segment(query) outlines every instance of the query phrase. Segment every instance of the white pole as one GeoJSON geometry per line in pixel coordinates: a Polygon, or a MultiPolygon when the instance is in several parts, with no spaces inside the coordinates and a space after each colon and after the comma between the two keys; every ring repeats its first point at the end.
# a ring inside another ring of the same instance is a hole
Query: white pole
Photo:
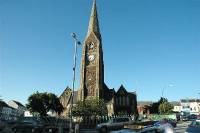
{"type": "Polygon", "coordinates": [[[73,63],[74,61],[73,68],[73,74],[72,87],[71,102],[70,117],[70,133],[73,133],[73,124],[72,126],[73,122],[72,116],[73,104],[74,94],[75,80],[75,73],[76,67],[77,53],[77,46],[82,44],[80,42],[79,40],[78,42],[78,40],[75,33],[72,33],[71,35],[74,40],[75,44],[74,52],[73,63]]]}

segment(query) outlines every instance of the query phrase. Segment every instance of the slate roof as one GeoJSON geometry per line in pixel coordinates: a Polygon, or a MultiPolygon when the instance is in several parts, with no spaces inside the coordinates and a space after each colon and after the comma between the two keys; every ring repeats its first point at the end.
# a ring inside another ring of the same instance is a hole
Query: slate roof
{"type": "Polygon", "coordinates": [[[150,101],[138,101],[137,104],[139,106],[150,105],[154,102],[150,101]]]}
{"type": "Polygon", "coordinates": [[[24,107],[26,107],[24,105],[17,101],[13,100],[13,102],[14,102],[18,105],[24,107]]]}
{"type": "Polygon", "coordinates": [[[182,99],[179,101],[184,102],[200,102],[200,99],[182,99]]]}
{"type": "Polygon", "coordinates": [[[0,101],[0,107],[9,107],[7,103],[3,101],[0,101]]]}
{"type": "Polygon", "coordinates": [[[135,90],[134,92],[128,92],[131,94],[137,95],[136,94],[135,90]]]}
{"type": "Polygon", "coordinates": [[[180,102],[176,101],[171,101],[173,102],[169,102],[174,106],[180,106],[181,105],[180,102]]]}

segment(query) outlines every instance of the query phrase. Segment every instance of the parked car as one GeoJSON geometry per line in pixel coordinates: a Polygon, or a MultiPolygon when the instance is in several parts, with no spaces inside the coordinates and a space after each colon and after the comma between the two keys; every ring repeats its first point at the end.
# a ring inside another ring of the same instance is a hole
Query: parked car
{"type": "Polygon", "coordinates": [[[200,119],[200,115],[197,115],[197,119],[200,119]]]}
{"type": "Polygon", "coordinates": [[[129,117],[120,117],[118,118],[114,118],[110,119],[107,123],[102,123],[97,125],[97,130],[100,130],[98,131],[105,133],[103,132],[107,132],[113,130],[121,129],[125,126],[124,125],[133,123],[133,120],[129,117]]]}
{"type": "Polygon", "coordinates": [[[188,121],[189,120],[188,116],[190,115],[181,115],[180,117],[182,121],[188,121]]]}
{"type": "Polygon", "coordinates": [[[163,123],[159,125],[153,126],[152,127],[150,126],[141,130],[141,131],[138,132],[141,133],[175,133],[174,128],[171,124],[166,122],[167,123],[163,123]]]}
{"type": "Polygon", "coordinates": [[[177,122],[175,120],[171,119],[163,119],[163,120],[155,122],[154,125],[154,126],[158,126],[168,123],[174,127],[174,129],[177,125],[177,122]]]}
{"type": "Polygon", "coordinates": [[[186,130],[186,133],[200,133],[200,120],[195,120],[191,122],[191,123],[186,130]]]}
{"type": "Polygon", "coordinates": [[[0,120],[0,131],[2,131],[5,127],[6,126],[5,122],[0,120]]]}
{"type": "Polygon", "coordinates": [[[22,119],[13,126],[12,129],[14,133],[19,133],[23,132],[30,133],[41,133],[43,131],[44,125],[41,121],[36,118],[32,117],[25,117],[22,119]]]}
{"type": "Polygon", "coordinates": [[[111,131],[110,133],[136,133],[138,132],[133,129],[127,128],[126,128],[124,129],[123,129],[115,131],[111,131]]]}
{"type": "Polygon", "coordinates": [[[175,133],[174,128],[171,124],[168,123],[158,126],[158,133],[175,133]]]}
{"type": "Polygon", "coordinates": [[[193,121],[197,119],[197,115],[193,114],[192,114],[188,116],[188,120],[191,121],[193,121]]]}
{"type": "Polygon", "coordinates": [[[140,130],[141,131],[136,131],[133,129],[122,129],[117,131],[113,131],[109,133],[175,133],[173,127],[169,124],[168,123],[158,126],[149,126],[140,130]]]}
{"type": "Polygon", "coordinates": [[[45,126],[42,133],[58,133],[59,131],[58,127],[51,125],[47,125],[49,126],[45,126]]]}
{"type": "Polygon", "coordinates": [[[177,121],[173,119],[163,119],[163,121],[165,121],[173,126],[174,128],[177,127],[177,121]]]}

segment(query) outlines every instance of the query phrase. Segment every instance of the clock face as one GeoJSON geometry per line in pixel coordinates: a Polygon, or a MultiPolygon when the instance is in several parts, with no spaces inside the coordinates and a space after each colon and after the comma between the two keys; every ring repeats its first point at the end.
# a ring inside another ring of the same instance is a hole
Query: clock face
{"type": "Polygon", "coordinates": [[[88,58],[89,61],[93,61],[95,57],[94,55],[89,55],[88,58]]]}

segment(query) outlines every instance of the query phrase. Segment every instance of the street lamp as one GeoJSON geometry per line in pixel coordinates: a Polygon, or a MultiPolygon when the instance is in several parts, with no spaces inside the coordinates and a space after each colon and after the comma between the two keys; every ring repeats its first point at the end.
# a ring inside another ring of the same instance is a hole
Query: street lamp
{"type": "MultiPolygon", "coordinates": [[[[200,91],[198,89],[197,93],[198,92],[197,94],[200,95],[200,91]]],[[[198,95],[197,98],[198,99],[200,99],[198,95]]]]}
{"type": "Polygon", "coordinates": [[[74,50],[73,65],[73,74],[72,87],[71,102],[70,117],[70,133],[74,132],[73,131],[72,122],[73,124],[72,116],[73,102],[74,97],[74,93],[75,79],[75,71],[76,67],[77,53],[77,46],[80,45],[81,45],[81,43],[77,38],[76,34],[75,33],[71,33],[72,39],[73,37],[75,44],[74,42],[75,47],[74,50]]]}
{"type": "Polygon", "coordinates": [[[173,87],[175,85],[172,84],[170,84],[168,85],[164,87],[163,87],[162,92],[162,96],[164,99],[164,93],[165,89],[167,89],[169,87],[173,87]]]}

